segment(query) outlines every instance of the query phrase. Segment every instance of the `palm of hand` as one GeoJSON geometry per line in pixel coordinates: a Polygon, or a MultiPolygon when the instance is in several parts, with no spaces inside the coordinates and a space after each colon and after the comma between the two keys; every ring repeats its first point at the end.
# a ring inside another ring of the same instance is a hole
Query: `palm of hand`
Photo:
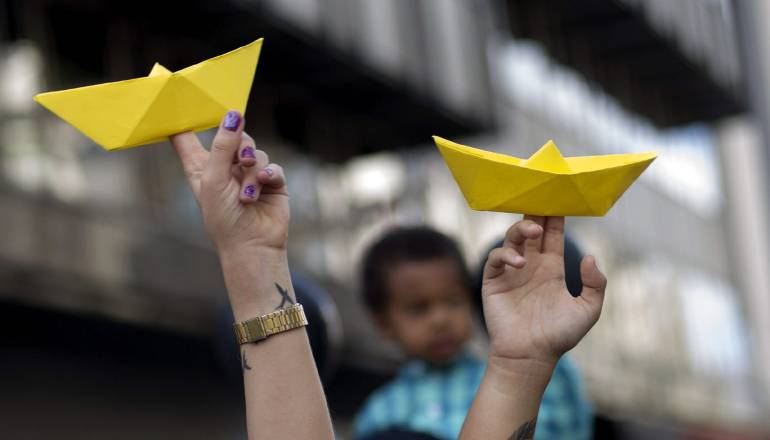
{"type": "Polygon", "coordinates": [[[593,262],[593,257],[587,257],[581,265],[585,285],[581,296],[573,298],[567,290],[564,275],[563,244],[563,218],[534,218],[535,222],[542,227],[536,233],[528,221],[517,223],[509,232],[506,247],[493,251],[486,269],[482,289],[484,311],[492,346],[492,355],[507,359],[532,359],[544,361],[553,361],[575,346],[594,324],[600,315],[605,280],[593,262]],[[543,229],[544,223],[552,221],[557,224],[548,225],[543,229]],[[500,266],[495,265],[495,258],[501,259],[500,266]]]}
{"type": "Polygon", "coordinates": [[[244,177],[241,169],[233,169],[231,176],[225,187],[220,189],[202,179],[199,200],[207,230],[217,244],[224,246],[265,246],[273,248],[285,248],[288,233],[289,213],[288,193],[285,186],[277,190],[266,186],[254,188],[258,193],[255,201],[251,203],[242,203],[241,198],[244,177]]]}

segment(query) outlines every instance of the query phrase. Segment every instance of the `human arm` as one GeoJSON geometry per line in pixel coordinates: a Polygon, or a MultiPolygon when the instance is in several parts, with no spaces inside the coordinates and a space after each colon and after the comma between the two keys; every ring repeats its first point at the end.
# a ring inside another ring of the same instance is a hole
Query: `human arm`
{"type": "MultiPolygon", "coordinates": [[[[289,217],[288,194],[282,167],[270,163],[267,154],[255,149],[253,140],[243,132],[244,119],[236,112],[227,113],[208,152],[192,132],[175,135],[170,139],[181,161],[189,185],[199,205],[207,232],[219,256],[230,302],[236,321],[244,321],[285,307],[296,301],[290,279],[286,252],[289,217]]],[[[305,330],[297,329],[272,336],[260,342],[241,345],[241,352],[246,400],[246,415],[249,438],[294,439],[298,438],[333,439],[328,410],[305,330]]]]}
{"type": "Polygon", "coordinates": [[[564,217],[526,217],[508,230],[503,246],[492,251],[485,267],[482,288],[483,306],[491,344],[487,368],[478,392],[461,432],[460,439],[495,438],[512,440],[533,439],[540,400],[561,355],[576,345],[599,318],[607,280],[599,270],[593,257],[585,257],[581,263],[581,273],[584,285],[580,296],[573,298],[567,290],[564,280],[563,243],[564,239],[564,217]]]}

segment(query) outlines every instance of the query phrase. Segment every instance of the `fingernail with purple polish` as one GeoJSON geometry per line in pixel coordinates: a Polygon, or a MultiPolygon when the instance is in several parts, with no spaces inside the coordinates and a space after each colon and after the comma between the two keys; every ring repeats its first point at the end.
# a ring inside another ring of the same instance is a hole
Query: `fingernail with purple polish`
{"type": "Polygon", "coordinates": [[[241,158],[256,158],[254,149],[251,147],[246,147],[242,150],[241,154],[241,158]]]}
{"type": "Polygon", "coordinates": [[[272,177],[273,175],[273,170],[270,168],[264,168],[264,172],[268,175],[272,177]]]}
{"type": "Polygon", "coordinates": [[[240,125],[241,117],[239,113],[235,111],[229,111],[225,116],[223,124],[224,128],[230,131],[236,131],[240,125]]]}
{"type": "Polygon", "coordinates": [[[244,186],[243,194],[250,198],[254,198],[255,196],[256,190],[255,186],[250,184],[245,187],[244,186]]]}

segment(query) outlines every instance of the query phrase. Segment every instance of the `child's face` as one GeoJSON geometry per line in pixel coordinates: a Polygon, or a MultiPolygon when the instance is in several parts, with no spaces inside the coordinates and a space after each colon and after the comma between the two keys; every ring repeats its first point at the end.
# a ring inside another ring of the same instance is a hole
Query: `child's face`
{"type": "Polygon", "coordinates": [[[469,293],[462,280],[456,263],[452,259],[438,258],[419,262],[403,262],[389,269],[387,276],[387,287],[388,299],[386,307],[378,318],[378,322],[385,334],[395,340],[410,357],[422,359],[436,365],[442,365],[452,360],[461,350],[471,335],[472,315],[469,293]]]}

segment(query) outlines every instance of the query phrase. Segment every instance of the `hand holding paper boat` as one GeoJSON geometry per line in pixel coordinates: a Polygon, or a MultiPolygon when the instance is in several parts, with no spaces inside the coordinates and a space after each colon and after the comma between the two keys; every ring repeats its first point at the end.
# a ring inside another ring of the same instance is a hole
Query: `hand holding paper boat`
{"type": "Polygon", "coordinates": [[[547,216],[603,216],[657,156],[654,152],[596,156],[570,157],[564,158],[554,143],[549,141],[527,160],[457,144],[434,135],[434,140],[470,207],[475,210],[507,212],[547,216]]]}
{"type": "Polygon", "coordinates": [[[174,134],[186,131],[200,131],[217,126],[223,115],[229,110],[245,111],[262,44],[262,38],[251,44],[172,73],[157,62],[147,77],[39,94],[34,97],[36,101],[72,125],[107,150],[121,149],[161,141],[174,134]]]}

